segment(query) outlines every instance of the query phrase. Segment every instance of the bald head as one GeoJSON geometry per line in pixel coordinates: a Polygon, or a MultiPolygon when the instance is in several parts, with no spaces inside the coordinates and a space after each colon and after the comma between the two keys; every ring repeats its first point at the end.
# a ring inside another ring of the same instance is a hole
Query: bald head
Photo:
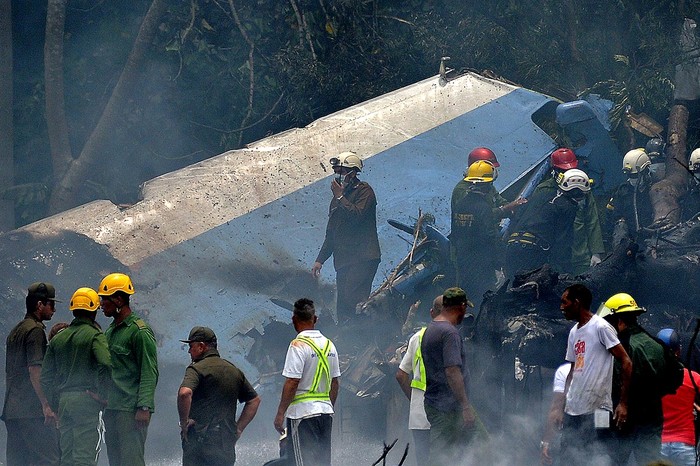
{"type": "Polygon", "coordinates": [[[443,307],[443,295],[438,295],[434,300],[432,306],[430,310],[430,314],[432,320],[433,319],[439,315],[442,311],[443,307]]]}

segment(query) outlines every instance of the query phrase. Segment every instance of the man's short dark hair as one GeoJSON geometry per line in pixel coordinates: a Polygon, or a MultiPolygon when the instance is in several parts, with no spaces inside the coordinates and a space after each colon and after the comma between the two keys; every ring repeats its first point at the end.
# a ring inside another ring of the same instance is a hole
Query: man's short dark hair
{"type": "Polygon", "coordinates": [[[581,306],[586,309],[590,310],[592,302],[592,294],[590,290],[584,285],[580,283],[575,284],[571,285],[564,290],[568,292],[568,299],[572,301],[578,300],[581,306]]]}
{"type": "Polygon", "coordinates": [[[313,301],[307,298],[301,298],[294,303],[294,316],[299,320],[304,322],[308,322],[312,321],[315,315],[315,309],[313,301]]]}
{"type": "Polygon", "coordinates": [[[26,307],[26,313],[29,314],[36,312],[37,303],[44,302],[44,303],[49,300],[45,300],[37,295],[31,294],[26,297],[25,301],[26,307]]]}
{"type": "Polygon", "coordinates": [[[111,296],[112,297],[119,297],[123,299],[124,305],[129,306],[130,302],[130,295],[124,292],[124,291],[119,290],[114,292],[111,296]]]}

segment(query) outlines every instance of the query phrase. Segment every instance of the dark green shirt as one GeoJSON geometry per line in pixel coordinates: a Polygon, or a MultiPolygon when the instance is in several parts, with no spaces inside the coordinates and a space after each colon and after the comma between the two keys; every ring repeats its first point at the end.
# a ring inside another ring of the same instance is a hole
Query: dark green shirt
{"type": "Polygon", "coordinates": [[[49,343],[42,370],[42,387],[53,409],[57,409],[60,394],[65,391],[81,391],[89,390],[97,393],[102,399],[107,399],[107,392],[111,379],[111,366],[109,349],[105,335],[101,332],[93,321],[84,317],[78,317],[71,322],[70,326],[59,332],[49,343]]]}
{"type": "Polygon", "coordinates": [[[193,362],[187,367],[181,387],[190,388],[193,392],[192,404],[189,417],[196,421],[197,425],[202,426],[225,420],[229,423],[231,428],[235,428],[237,402],[244,403],[256,398],[257,394],[240,369],[231,363],[221,358],[217,350],[213,349],[204,353],[201,359],[193,362]]]}
{"type": "MultiPolygon", "coordinates": [[[[574,276],[584,273],[590,266],[590,262],[591,256],[595,254],[602,255],[605,251],[599,217],[597,203],[591,191],[586,194],[585,200],[582,205],[577,211],[573,226],[573,240],[571,250],[572,254],[571,261],[574,276]]],[[[547,191],[554,195],[557,190],[557,185],[554,177],[548,177],[536,187],[535,192],[542,191],[547,191]]]]}
{"type": "Polygon", "coordinates": [[[155,336],[150,327],[141,319],[132,313],[116,327],[113,321],[104,333],[109,345],[112,367],[112,384],[109,391],[107,409],[123,411],[134,411],[138,408],[144,406],[154,410],[154,395],[158,377],[158,369],[155,336]]]}
{"type": "Polygon", "coordinates": [[[12,330],[9,334],[6,341],[6,391],[2,419],[44,418],[41,404],[33,388],[29,375],[29,366],[41,366],[46,350],[47,342],[44,324],[31,315],[26,315],[24,319],[16,326],[12,330]]]}

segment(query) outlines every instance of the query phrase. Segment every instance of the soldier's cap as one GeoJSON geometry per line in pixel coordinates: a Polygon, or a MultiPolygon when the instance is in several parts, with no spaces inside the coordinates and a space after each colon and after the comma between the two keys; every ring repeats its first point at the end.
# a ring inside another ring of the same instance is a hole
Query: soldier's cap
{"type": "Polygon", "coordinates": [[[470,307],[474,307],[474,305],[467,297],[466,293],[461,288],[457,287],[453,287],[445,290],[443,294],[443,306],[447,307],[452,306],[458,305],[465,304],[470,307]]]}
{"type": "Polygon", "coordinates": [[[56,299],[55,288],[53,285],[47,282],[36,282],[31,284],[28,288],[28,295],[37,297],[43,301],[48,300],[56,302],[63,302],[56,299]]]}
{"type": "Polygon", "coordinates": [[[194,326],[190,332],[187,340],[180,340],[181,342],[186,343],[198,342],[211,343],[216,343],[217,339],[215,334],[213,330],[207,327],[199,326],[194,326]]]}

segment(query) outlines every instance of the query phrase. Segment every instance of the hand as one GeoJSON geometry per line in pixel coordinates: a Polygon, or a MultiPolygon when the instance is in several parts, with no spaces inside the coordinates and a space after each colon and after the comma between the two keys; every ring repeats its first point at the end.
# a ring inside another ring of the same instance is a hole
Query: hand
{"type": "Polygon", "coordinates": [[[320,275],[320,274],[322,267],[322,263],[318,262],[314,262],[312,269],[312,275],[314,278],[318,278],[320,275]]]}
{"type": "Polygon", "coordinates": [[[552,464],[553,461],[549,451],[550,447],[548,442],[543,441],[541,444],[541,464],[545,464],[548,465],[552,464]]]}
{"type": "Polygon", "coordinates": [[[462,416],[463,424],[465,428],[470,429],[475,425],[476,419],[474,411],[471,406],[467,406],[462,408],[462,416]]]}
{"type": "Polygon", "coordinates": [[[519,198],[502,206],[501,209],[503,212],[507,212],[511,214],[513,214],[517,207],[527,203],[527,199],[525,198],[519,198]]]}
{"type": "Polygon", "coordinates": [[[590,265],[592,267],[602,262],[602,261],[601,257],[597,254],[594,254],[591,256],[590,265]]]}
{"type": "Polygon", "coordinates": [[[613,417],[615,424],[618,429],[622,429],[625,425],[627,421],[627,406],[620,403],[616,408],[613,417]]]}
{"type": "Polygon", "coordinates": [[[58,417],[48,404],[42,408],[43,413],[44,417],[44,424],[47,426],[52,426],[58,429],[58,421],[59,421],[58,417]]]}
{"type": "Polygon", "coordinates": [[[192,419],[186,419],[188,420],[184,423],[180,422],[180,431],[181,439],[185,442],[189,441],[188,440],[188,432],[191,427],[195,425],[196,422],[192,419]]]}
{"type": "Polygon", "coordinates": [[[107,400],[102,399],[98,394],[89,390],[86,390],[86,393],[103,407],[107,406],[107,400]]]}
{"type": "Polygon", "coordinates": [[[144,410],[138,409],[135,415],[136,429],[143,429],[148,426],[150,422],[151,414],[149,410],[144,410]]]}
{"type": "Polygon", "coordinates": [[[334,197],[337,198],[341,196],[343,194],[344,188],[342,184],[337,182],[334,178],[331,183],[331,189],[334,197]]]}
{"type": "Polygon", "coordinates": [[[274,421],[274,426],[277,431],[282,435],[284,432],[285,425],[284,427],[285,421],[284,414],[277,414],[274,421]]]}

